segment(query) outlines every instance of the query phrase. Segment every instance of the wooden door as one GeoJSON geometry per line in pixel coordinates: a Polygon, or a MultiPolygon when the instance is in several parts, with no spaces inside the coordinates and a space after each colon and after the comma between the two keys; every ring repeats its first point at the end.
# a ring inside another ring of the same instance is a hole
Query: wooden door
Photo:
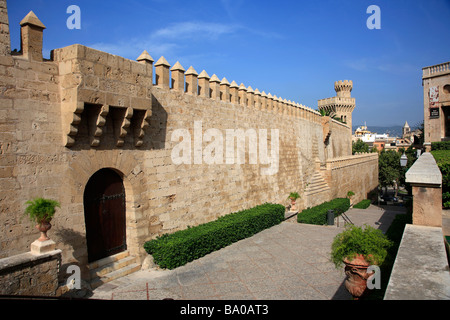
{"type": "Polygon", "coordinates": [[[86,228],[86,235],[88,251],[88,262],[95,261],[120,252],[126,250],[126,241],[125,200],[125,193],[122,179],[117,173],[110,169],[101,169],[91,177],[86,186],[84,194],[84,208],[86,228]]]}

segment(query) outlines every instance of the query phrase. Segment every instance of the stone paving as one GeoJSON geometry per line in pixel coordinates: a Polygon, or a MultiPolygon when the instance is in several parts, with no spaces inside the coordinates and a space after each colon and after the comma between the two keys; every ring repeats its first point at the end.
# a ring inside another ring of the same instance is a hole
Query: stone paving
{"type": "MultiPolygon", "coordinates": [[[[93,291],[92,299],[135,300],[160,300],[164,299],[189,300],[342,300],[347,300],[351,298],[344,286],[345,275],[343,270],[336,270],[329,258],[331,244],[336,234],[342,231],[343,226],[322,226],[299,224],[294,217],[280,224],[178,268],[171,270],[159,270],[155,269],[143,270],[105,284],[93,291]]],[[[366,210],[350,209],[346,215],[356,225],[368,224],[386,231],[396,214],[403,213],[402,210],[372,206],[366,210]]]]}

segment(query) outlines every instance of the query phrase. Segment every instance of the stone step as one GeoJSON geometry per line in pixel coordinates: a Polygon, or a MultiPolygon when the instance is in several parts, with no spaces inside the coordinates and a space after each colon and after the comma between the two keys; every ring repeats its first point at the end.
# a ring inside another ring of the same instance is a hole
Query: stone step
{"type": "Polygon", "coordinates": [[[128,275],[137,271],[140,270],[141,266],[137,263],[132,263],[134,264],[127,265],[126,267],[118,269],[106,274],[101,277],[93,279],[90,284],[92,289],[94,289],[100,286],[101,285],[119,278],[128,275]]]}
{"type": "Polygon", "coordinates": [[[320,172],[315,172],[310,180],[310,182],[307,187],[305,191],[305,195],[308,195],[320,192],[322,192],[330,190],[329,186],[323,178],[320,172]]]}
{"type": "Polygon", "coordinates": [[[318,192],[322,191],[326,191],[330,190],[330,189],[326,183],[322,184],[319,184],[311,186],[307,186],[309,187],[305,190],[305,194],[315,193],[318,192]]]}
{"type": "Polygon", "coordinates": [[[140,270],[140,264],[137,263],[136,257],[130,256],[128,251],[123,252],[119,253],[94,262],[89,265],[90,272],[91,278],[91,282],[90,284],[93,290],[94,289],[103,284],[134,272],[140,270]]]}
{"type": "Polygon", "coordinates": [[[93,262],[88,265],[88,268],[91,270],[97,269],[107,264],[118,261],[118,260],[126,258],[128,255],[129,257],[129,253],[128,251],[124,251],[117,254],[113,255],[107,257],[93,262]]]}
{"type": "Polygon", "coordinates": [[[108,263],[90,271],[91,277],[92,278],[96,277],[100,277],[106,274],[116,270],[120,269],[136,262],[136,258],[131,256],[126,257],[119,260],[108,263]]]}

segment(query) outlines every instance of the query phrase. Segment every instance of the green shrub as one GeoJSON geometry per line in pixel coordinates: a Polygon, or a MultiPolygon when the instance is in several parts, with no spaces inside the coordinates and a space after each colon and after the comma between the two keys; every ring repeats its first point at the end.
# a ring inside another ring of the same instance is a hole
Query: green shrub
{"type": "Polygon", "coordinates": [[[263,230],[280,223],[284,220],[285,207],[277,204],[265,204],[249,209],[229,214],[218,219],[217,220],[170,234],[165,234],[144,244],[145,251],[153,256],[154,260],[160,267],[171,269],[178,267],[212,252],[220,249],[240,240],[251,236],[263,230]]]}
{"type": "Polygon", "coordinates": [[[363,227],[352,225],[348,225],[345,230],[336,236],[333,241],[331,249],[331,259],[337,268],[342,267],[344,258],[345,259],[351,260],[359,254],[363,255],[367,262],[371,264],[381,265],[387,256],[388,248],[392,246],[393,243],[379,230],[367,225],[363,227]]]}
{"type": "Polygon", "coordinates": [[[431,152],[436,161],[437,165],[441,171],[442,177],[442,188],[443,208],[450,208],[450,150],[439,149],[441,150],[433,151],[431,152]]]}
{"type": "Polygon", "coordinates": [[[37,199],[27,201],[26,203],[28,206],[26,207],[24,215],[28,216],[31,221],[36,223],[47,222],[51,221],[56,211],[56,207],[60,207],[59,202],[54,200],[41,198],[35,198],[37,199]]]}
{"type": "Polygon", "coordinates": [[[369,199],[365,199],[358,203],[353,206],[353,208],[360,209],[365,209],[369,207],[371,203],[371,200],[369,199]]]}
{"type": "Polygon", "coordinates": [[[431,145],[433,151],[440,150],[450,150],[450,141],[442,141],[440,142],[432,142],[431,145]]]}
{"type": "Polygon", "coordinates": [[[323,203],[317,206],[303,210],[297,217],[297,221],[300,223],[323,225],[327,224],[327,214],[328,210],[333,210],[336,217],[337,216],[347,211],[350,207],[350,200],[347,198],[339,198],[323,203]]]}

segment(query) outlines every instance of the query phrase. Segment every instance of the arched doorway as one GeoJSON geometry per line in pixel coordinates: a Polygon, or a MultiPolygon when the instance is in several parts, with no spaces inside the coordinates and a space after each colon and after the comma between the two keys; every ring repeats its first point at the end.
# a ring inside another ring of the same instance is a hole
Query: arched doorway
{"type": "Polygon", "coordinates": [[[88,261],[92,262],[126,250],[126,221],[125,192],[122,178],[118,173],[113,170],[104,168],[98,171],[89,179],[84,192],[84,211],[86,227],[86,235],[88,251],[88,261]]]}

